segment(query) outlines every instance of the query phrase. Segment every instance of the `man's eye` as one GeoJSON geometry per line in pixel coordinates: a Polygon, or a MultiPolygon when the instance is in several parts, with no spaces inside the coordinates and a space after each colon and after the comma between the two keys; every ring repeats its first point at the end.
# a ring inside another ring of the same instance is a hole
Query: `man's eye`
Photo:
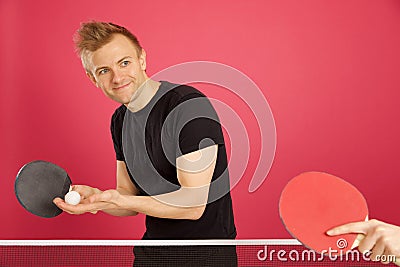
{"type": "Polygon", "coordinates": [[[130,62],[126,60],[124,61],[122,61],[121,64],[122,67],[125,67],[130,64],[130,62]]]}
{"type": "Polygon", "coordinates": [[[107,69],[103,69],[98,72],[100,76],[101,75],[105,74],[109,71],[107,69]]]}

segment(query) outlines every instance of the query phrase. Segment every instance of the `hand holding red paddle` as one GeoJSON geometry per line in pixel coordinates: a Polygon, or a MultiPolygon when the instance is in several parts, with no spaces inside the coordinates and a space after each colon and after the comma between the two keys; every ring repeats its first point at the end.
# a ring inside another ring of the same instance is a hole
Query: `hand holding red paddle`
{"type": "MultiPolygon", "coordinates": [[[[343,225],[334,228],[326,232],[330,236],[334,236],[351,233],[356,233],[361,234],[365,237],[359,242],[358,249],[360,252],[371,251],[370,259],[375,260],[381,260],[384,255],[386,259],[390,256],[396,256],[396,258],[400,258],[400,227],[390,224],[386,223],[376,220],[371,220],[364,222],[356,222],[343,225]]],[[[398,261],[396,261],[395,264],[399,265],[398,261]]]]}

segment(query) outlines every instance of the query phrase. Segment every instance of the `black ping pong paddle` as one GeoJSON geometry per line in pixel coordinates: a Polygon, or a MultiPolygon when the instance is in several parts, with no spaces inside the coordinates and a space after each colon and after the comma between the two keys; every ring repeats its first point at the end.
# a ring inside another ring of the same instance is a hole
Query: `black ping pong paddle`
{"type": "Polygon", "coordinates": [[[26,210],[35,215],[46,218],[51,218],[57,216],[63,212],[57,206],[53,203],[53,199],[57,197],[64,199],[65,195],[71,190],[71,180],[67,173],[64,169],[57,165],[46,161],[38,160],[25,164],[19,171],[16,177],[14,189],[16,196],[19,202],[26,210]]]}

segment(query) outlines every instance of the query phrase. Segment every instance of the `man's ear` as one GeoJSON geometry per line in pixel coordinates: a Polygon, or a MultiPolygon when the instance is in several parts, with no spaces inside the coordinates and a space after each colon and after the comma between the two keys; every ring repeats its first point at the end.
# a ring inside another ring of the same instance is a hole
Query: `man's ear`
{"type": "Polygon", "coordinates": [[[146,53],[144,49],[142,47],[141,53],[139,57],[139,61],[141,69],[144,71],[146,70],[146,53]]]}
{"type": "Polygon", "coordinates": [[[98,86],[97,82],[96,80],[92,73],[88,71],[86,71],[86,74],[87,76],[92,82],[97,88],[98,86]]]}

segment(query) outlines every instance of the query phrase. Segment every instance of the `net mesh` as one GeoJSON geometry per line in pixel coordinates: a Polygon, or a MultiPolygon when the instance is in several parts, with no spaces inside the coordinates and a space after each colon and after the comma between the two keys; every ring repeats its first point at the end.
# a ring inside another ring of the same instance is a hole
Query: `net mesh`
{"type": "Polygon", "coordinates": [[[232,245],[192,245],[188,246],[164,243],[160,246],[137,244],[122,245],[109,243],[101,245],[102,241],[97,244],[79,245],[67,243],[63,245],[59,242],[55,245],[32,241],[30,245],[9,243],[5,244],[0,242],[0,267],[6,267],[63,266],[86,266],[97,267],[108,266],[112,267],[127,266],[133,266],[135,258],[133,253],[134,247],[152,251],[154,255],[147,257],[141,257],[140,264],[137,260],[134,266],[295,266],[299,267],[306,266],[383,266],[378,262],[373,262],[356,252],[340,256],[328,256],[322,257],[300,245],[274,243],[269,241],[263,244],[251,242],[232,245]],[[232,262],[231,248],[237,251],[237,263],[232,262]]]}

